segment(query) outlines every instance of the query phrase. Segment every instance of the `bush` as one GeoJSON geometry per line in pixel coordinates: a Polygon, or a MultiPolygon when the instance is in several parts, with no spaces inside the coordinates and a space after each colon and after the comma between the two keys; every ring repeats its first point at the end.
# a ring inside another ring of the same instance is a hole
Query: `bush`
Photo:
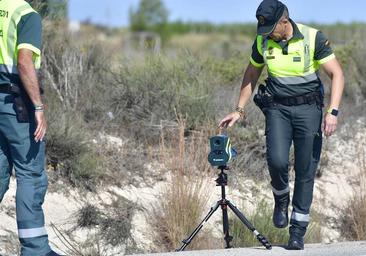
{"type": "Polygon", "coordinates": [[[64,113],[59,115],[55,112],[51,111],[48,116],[49,129],[48,130],[46,147],[47,159],[48,165],[53,167],[54,175],[66,178],[72,185],[85,187],[90,190],[94,190],[96,185],[99,183],[102,175],[102,157],[98,155],[95,150],[89,146],[89,139],[85,129],[80,122],[77,122],[78,118],[73,117],[73,115],[64,113]]]}
{"type": "Polygon", "coordinates": [[[212,100],[213,93],[220,83],[216,76],[205,66],[203,61],[189,53],[185,53],[174,59],[170,59],[160,56],[150,56],[142,63],[137,63],[127,66],[122,67],[121,72],[118,76],[114,90],[112,94],[111,104],[116,117],[115,122],[123,124],[134,137],[139,141],[150,140],[159,135],[159,128],[162,121],[174,121],[177,113],[187,116],[187,128],[193,129],[214,118],[214,106],[212,100]]]}
{"type": "Polygon", "coordinates": [[[106,243],[113,246],[126,245],[127,247],[134,246],[135,243],[132,237],[131,231],[132,227],[132,220],[134,212],[136,208],[135,204],[127,199],[119,196],[116,200],[113,201],[111,205],[108,206],[109,211],[105,213],[101,221],[100,228],[100,234],[106,243]]]}
{"type": "Polygon", "coordinates": [[[77,216],[77,226],[83,228],[88,227],[86,228],[93,227],[100,224],[101,220],[101,213],[99,209],[94,205],[88,203],[85,205],[78,211],[77,216]]]}
{"type": "Polygon", "coordinates": [[[104,77],[101,67],[105,56],[97,44],[84,44],[78,45],[72,38],[61,24],[51,23],[55,28],[50,29],[50,23],[45,23],[45,43],[43,51],[44,59],[41,72],[43,77],[42,82],[45,92],[45,102],[48,106],[47,117],[49,126],[46,147],[48,164],[56,171],[56,176],[64,177],[74,186],[82,186],[92,191],[101,179],[103,158],[90,144],[91,133],[88,127],[88,123],[94,123],[97,118],[100,125],[103,120],[103,113],[106,113],[104,99],[105,94],[98,92],[103,92],[100,77],[104,77]]]}
{"type": "Polygon", "coordinates": [[[92,232],[88,233],[87,237],[83,238],[84,242],[77,242],[71,233],[57,228],[53,224],[53,229],[68,250],[68,255],[93,256],[102,256],[113,255],[123,255],[126,253],[132,253],[137,251],[135,242],[131,234],[132,226],[132,219],[136,208],[134,203],[121,196],[115,195],[115,198],[112,203],[104,206],[107,210],[102,211],[98,206],[87,203],[77,212],[77,223],[76,227],[85,228],[94,228],[92,232]]]}
{"type": "MultiPolygon", "coordinates": [[[[278,229],[273,226],[272,222],[272,218],[273,210],[265,201],[261,201],[256,207],[253,213],[248,215],[248,219],[260,233],[264,236],[269,240],[271,244],[275,245],[282,244],[286,244],[289,237],[288,233],[288,229],[278,229]]],[[[233,238],[233,243],[235,247],[249,247],[261,245],[251,231],[249,231],[239,219],[231,213],[230,220],[230,225],[231,231],[233,238]]]]}
{"type": "MultiPolygon", "coordinates": [[[[260,233],[268,239],[272,245],[287,245],[289,237],[289,233],[288,228],[284,229],[279,229],[273,226],[272,220],[273,208],[268,205],[263,199],[258,204],[255,209],[252,213],[248,215],[248,219],[260,233]]],[[[231,232],[233,237],[234,247],[251,247],[261,245],[260,243],[249,229],[247,229],[241,221],[235,216],[231,216],[231,232]]],[[[321,242],[321,234],[320,227],[313,222],[311,222],[308,228],[307,233],[305,237],[305,242],[321,242]]],[[[316,216],[315,212],[312,216],[316,216]]],[[[314,217],[314,221],[317,219],[314,217]]]]}

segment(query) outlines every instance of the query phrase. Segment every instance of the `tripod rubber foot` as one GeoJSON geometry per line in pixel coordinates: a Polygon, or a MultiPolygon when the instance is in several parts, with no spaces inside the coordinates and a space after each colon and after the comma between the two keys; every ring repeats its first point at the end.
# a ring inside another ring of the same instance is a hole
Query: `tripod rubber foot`
{"type": "Polygon", "coordinates": [[[272,249],[272,245],[270,243],[265,237],[260,234],[258,234],[257,236],[258,242],[259,240],[262,244],[262,245],[266,247],[266,249],[270,250],[272,249]]]}

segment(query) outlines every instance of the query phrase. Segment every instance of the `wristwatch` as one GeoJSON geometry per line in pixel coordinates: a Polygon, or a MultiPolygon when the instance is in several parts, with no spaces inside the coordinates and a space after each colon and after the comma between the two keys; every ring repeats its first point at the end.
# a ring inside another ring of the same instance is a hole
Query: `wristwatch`
{"type": "Polygon", "coordinates": [[[332,110],[331,108],[327,110],[327,114],[328,113],[332,115],[337,117],[339,112],[338,110],[333,108],[332,110]]]}

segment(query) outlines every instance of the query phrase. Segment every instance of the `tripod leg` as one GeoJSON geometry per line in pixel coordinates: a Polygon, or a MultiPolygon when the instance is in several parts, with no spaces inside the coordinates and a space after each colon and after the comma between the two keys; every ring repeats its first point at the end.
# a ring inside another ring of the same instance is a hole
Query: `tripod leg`
{"type": "Polygon", "coordinates": [[[262,245],[266,247],[266,249],[270,249],[269,250],[273,247],[272,246],[268,240],[256,230],[254,226],[250,223],[244,215],[244,214],[239,211],[236,206],[229,201],[227,201],[227,204],[230,208],[235,214],[249,230],[251,230],[258,240],[258,241],[262,243],[262,245]]]}
{"type": "Polygon", "coordinates": [[[213,206],[205,217],[201,222],[189,236],[190,237],[188,237],[182,241],[182,244],[180,248],[176,249],[176,251],[184,251],[184,250],[191,242],[198,233],[202,228],[203,226],[209,219],[218,208],[221,204],[221,200],[220,200],[213,206]]]}
{"type": "Polygon", "coordinates": [[[229,233],[229,225],[228,216],[226,200],[224,201],[223,201],[221,205],[223,216],[223,227],[224,239],[226,243],[226,247],[224,248],[231,248],[230,242],[232,241],[232,238],[229,233]]]}

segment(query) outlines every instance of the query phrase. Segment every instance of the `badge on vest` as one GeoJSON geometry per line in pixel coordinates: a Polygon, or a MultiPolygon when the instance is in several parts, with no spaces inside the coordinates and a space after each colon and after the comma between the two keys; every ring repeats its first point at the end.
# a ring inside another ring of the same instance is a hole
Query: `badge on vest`
{"type": "Polygon", "coordinates": [[[274,57],[273,54],[274,50],[273,47],[269,47],[268,50],[268,55],[266,56],[267,60],[275,59],[275,55],[274,57]]]}
{"type": "Polygon", "coordinates": [[[293,57],[293,62],[301,62],[301,57],[297,56],[298,57],[293,57]]]}

